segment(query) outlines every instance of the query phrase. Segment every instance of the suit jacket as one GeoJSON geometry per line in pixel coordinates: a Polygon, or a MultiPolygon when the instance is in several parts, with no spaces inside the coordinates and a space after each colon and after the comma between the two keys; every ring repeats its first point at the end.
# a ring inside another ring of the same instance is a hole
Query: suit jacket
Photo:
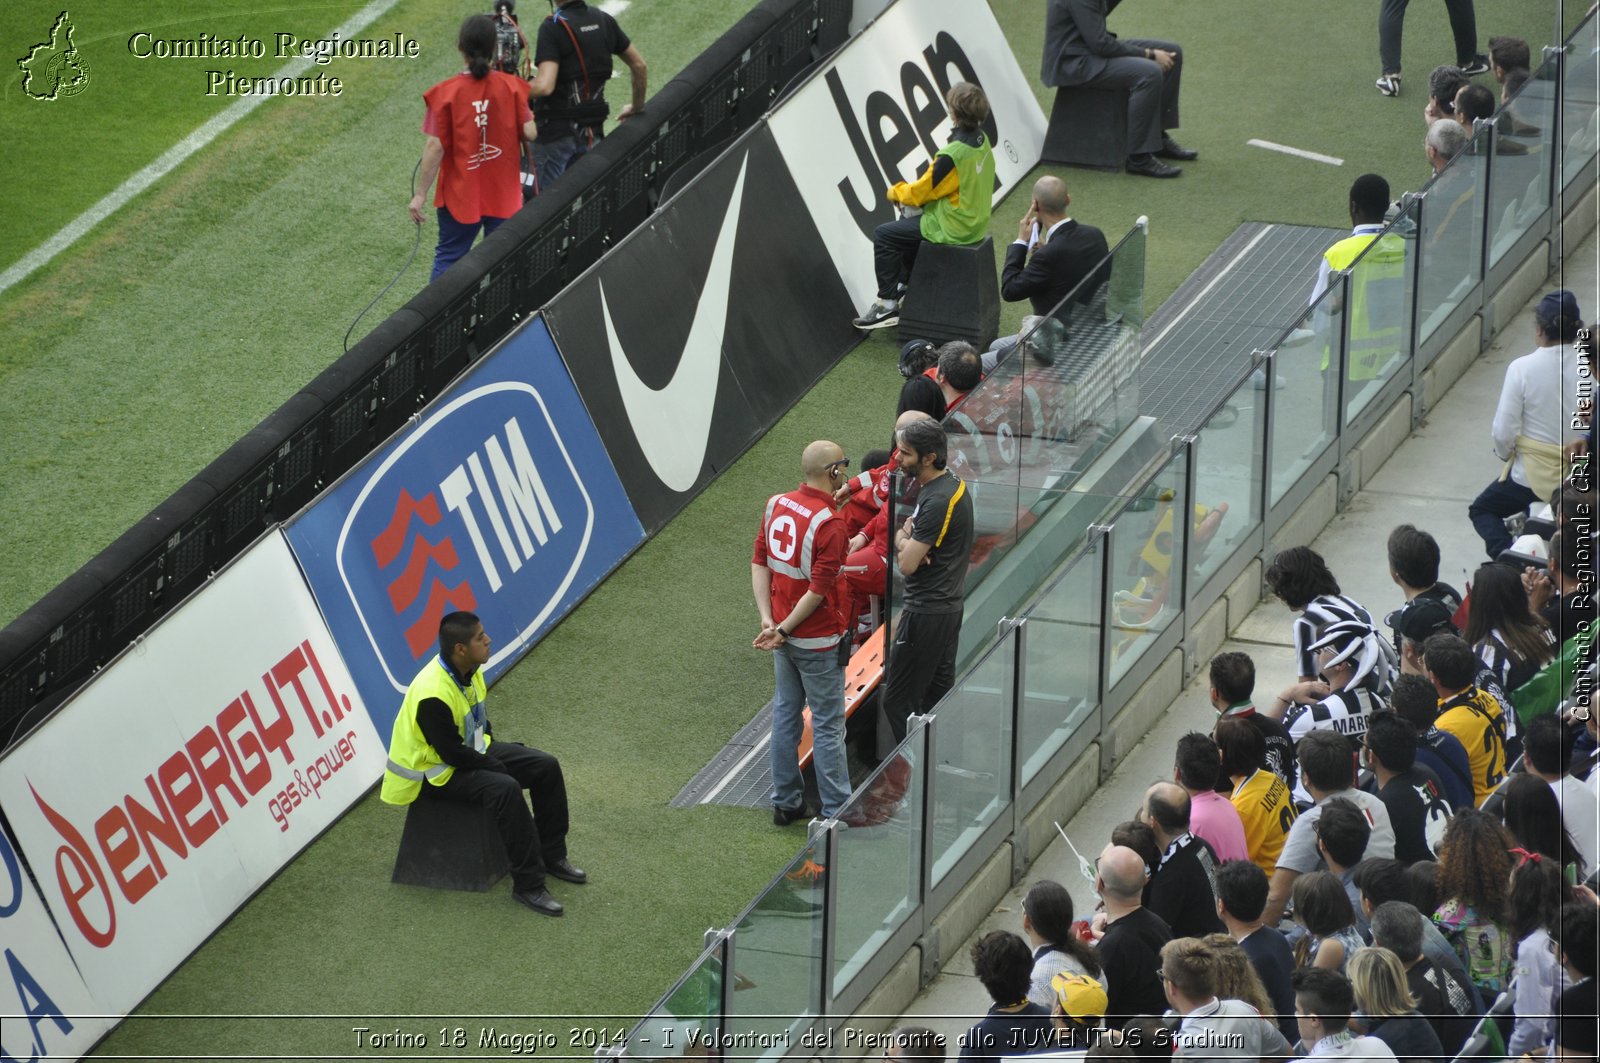
{"type": "Polygon", "coordinates": [[[1049,0],[1041,78],[1046,86],[1058,86],[1080,84],[1097,76],[1104,70],[1107,60],[1120,57],[1143,58],[1143,48],[1123,43],[1106,29],[1106,18],[1121,0],[1049,0]]]}
{"type": "MultiPolygon", "coordinates": [[[[1108,253],[1107,241],[1100,229],[1069,219],[1058,226],[1048,240],[1036,248],[1030,258],[1025,247],[1015,241],[1008,246],[1001,284],[1002,297],[1010,303],[1029,298],[1035,315],[1047,315],[1105,259],[1108,253]]],[[[1077,301],[1087,302],[1099,285],[1109,278],[1110,266],[1109,261],[1099,270],[1094,283],[1085,286],[1077,301]]],[[[1063,307],[1058,316],[1065,324],[1071,307],[1063,307]]]]}

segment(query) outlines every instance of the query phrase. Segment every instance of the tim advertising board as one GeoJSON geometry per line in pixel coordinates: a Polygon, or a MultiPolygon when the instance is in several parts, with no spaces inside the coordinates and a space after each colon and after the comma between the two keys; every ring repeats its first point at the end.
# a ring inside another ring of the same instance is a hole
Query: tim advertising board
{"type": "Polygon", "coordinates": [[[991,117],[984,129],[994,147],[998,179],[995,202],[1026,176],[1041,154],[1046,120],[988,5],[967,0],[904,0],[885,11],[866,31],[846,45],[831,64],[768,117],[770,128],[811,214],[822,231],[857,308],[866,308],[876,295],[871,238],[873,228],[898,216],[884,194],[892,183],[914,180],[933,154],[948,141],[952,128],[943,100],[951,85],[964,80],[980,85],[991,103],[991,117]]]}
{"type": "Polygon", "coordinates": [[[19,854],[0,830],[0,952],[4,952],[0,973],[0,1060],[30,1060],[44,1058],[75,1058],[84,1054],[110,1024],[101,1016],[35,889],[24,872],[19,854]]]}
{"type": "Polygon", "coordinates": [[[542,320],[535,318],[506,341],[406,429],[294,520],[286,532],[376,724],[386,739],[407,685],[436,650],[439,621],[449,611],[468,610],[480,615],[495,647],[485,678],[495,680],[643,540],[643,532],[542,320]]]}
{"type": "Polygon", "coordinates": [[[381,774],[386,752],[281,534],[267,536],[91,682],[57,714],[0,760],[0,801],[74,961],[101,1011],[125,1014],[275,873],[361,796],[381,774]]]}

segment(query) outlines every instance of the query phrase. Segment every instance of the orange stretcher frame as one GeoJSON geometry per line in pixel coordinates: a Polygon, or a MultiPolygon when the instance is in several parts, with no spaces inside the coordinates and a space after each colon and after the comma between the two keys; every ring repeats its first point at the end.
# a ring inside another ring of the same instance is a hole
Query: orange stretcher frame
{"type": "MultiPolygon", "coordinates": [[[[844,699],[844,713],[847,720],[883,679],[885,668],[885,627],[881,624],[852,655],[846,667],[844,699]]],[[[803,712],[804,728],[798,748],[799,765],[803,771],[812,761],[813,743],[810,711],[808,706],[803,712]]]]}

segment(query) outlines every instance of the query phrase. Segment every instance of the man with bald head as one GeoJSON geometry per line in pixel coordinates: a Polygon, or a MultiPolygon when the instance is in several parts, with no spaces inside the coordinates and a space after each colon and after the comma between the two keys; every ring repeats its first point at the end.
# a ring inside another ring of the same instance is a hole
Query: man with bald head
{"type": "Polygon", "coordinates": [[[1162,855],[1158,866],[1152,870],[1148,899],[1149,909],[1166,923],[1175,937],[1196,937],[1227,930],[1216,911],[1216,870],[1219,862],[1209,844],[1190,831],[1191,801],[1184,787],[1171,782],[1157,782],[1147,789],[1138,818],[1152,828],[1162,855]]]}
{"type": "MultiPolygon", "coordinates": [[[[1099,228],[1077,222],[1067,214],[1071,201],[1065,182],[1058,176],[1044,175],[1035,183],[1030,207],[1019,223],[1018,239],[1009,246],[1002,276],[1002,297],[1010,302],[1028,299],[1036,316],[1047,316],[1053,313],[1064,325],[1068,323],[1071,307],[1062,301],[1089,276],[1096,278],[1079,290],[1076,303],[1086,303],[1110,274],[1107,241],[1099,228]]],[[[1017,335],[999,338],[983,356],[985,374],[992,370],[994,364],[1017,344],[1017,335]]],[[[1034,356],[1047,365],[1052,361],[1049,351],[1030,344],[1034,356]]]]}
{"type": "Polygon", "coordinates": [[[1096,917],[1097,924],[1104,919],[1104,930],[1098,942],[1108,1000],[1106,1022],[1111,1029],[1120,1029],[1131,1017],[1141,1014],[1161,1014],[1166,1008],[1165,990],[1159,977],[1161,948],[1174,936],[1166,923],[1158,916],[1142,906],[1142,893],[1149,874],[1140,855],[1128,846],[1107,845],[1096,862],[1095,889],[1104,902],[1104,912],[1096,917]]]}
{"type": "Polygon", "coordinates": [[[773,653],[776,689],[773,701],[770,752],[774,825],[783,826],[809,818],[797,751],[804,727],[803,709],[811,707],[813,756],[822,816],[833,819],[842,812],[851,790],[844,743],[843,662],[848,649],[845,589],[838,576],[845,557],[847,534],[833,507],[833,493],[847,480],[849,462],[836,442],[816,441],[806,447],[801,459],[802,483],[792,492],[772,496],[767,502],[752,559],[752,588],[762,630],[752,642],[756,648],[773,653]]]}

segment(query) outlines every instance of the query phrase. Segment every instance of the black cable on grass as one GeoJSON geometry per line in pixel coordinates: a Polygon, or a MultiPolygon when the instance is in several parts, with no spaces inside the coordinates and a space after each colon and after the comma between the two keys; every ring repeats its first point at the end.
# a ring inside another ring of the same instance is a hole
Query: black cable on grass
{"type": "MultiPolygon", "coordinates": [[[[411,267],[420,246],[421,224],[416,223],[416,236],[412,249],[401,269],[389,283],[354,319],[344,335],[343,347],[344,353],[348,353],[349,338],[358,323],[394,286],[398,281],[411,267]]],[[[420,157],[413,170],[410,184],[414,196],[415,178],[420,168],[420,157]]]]}

